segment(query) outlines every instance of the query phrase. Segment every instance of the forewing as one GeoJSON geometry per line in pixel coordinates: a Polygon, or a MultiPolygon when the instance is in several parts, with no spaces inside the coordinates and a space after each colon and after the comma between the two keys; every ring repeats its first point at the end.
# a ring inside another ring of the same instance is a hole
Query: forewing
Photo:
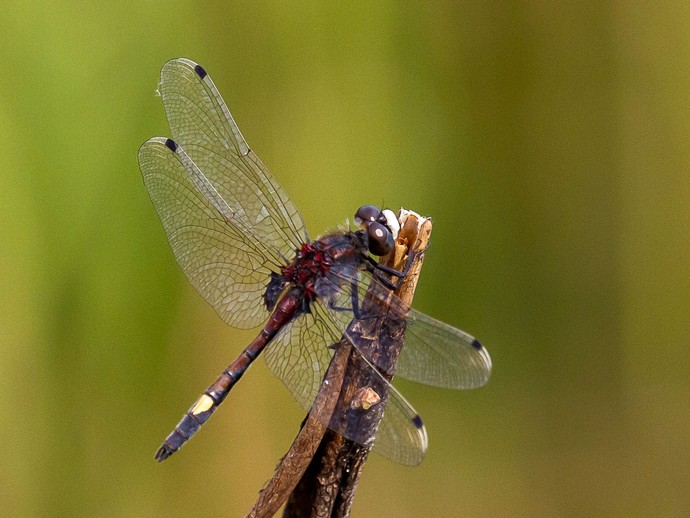
{"type": "Polygon", "coordinates": [[[228,324],[241,328],[255,327],[265,320],[267,313],[262,297],[271,269],[278,269],[278,258],[263,248],[259,242],[236,225],[229,208],[209,180],[179,146],[164,138],[155,137],[141,145],[138,158],[145,185],[164,228],[177,261],[191,283],[228,324]]]}
{"type": "Polygon", "coordinates": [[[274,248],[285,257],[291,257],[307,235],[302,219],[292,202],[254,152],[250,150],[219,92],[211,79],[202,67],[187,59],[179,58],[167,62],[162,69],[159,87],[174,140],[180,145],[203,172],[230,209],[235,226],[266,246],[274,248]]]}
{"type": "Polygon", "coordinates": [[[410,308],[407,317],[407,326],[404,345],[396,366],[396,375],[417,382],[439,387],[458,389],[468,389],[480,387],[487,383],[492,369],[492,363],[488,352],[476,338],[462,331],[410,308]]]}
{"type": "MultiPolygon", "coordinates": [[[[488,352],[476,338],[462,331],[410,308],[369,272],[360,270],[354,279],[341,276],[331,280],[332,285],[351,286],[353,279],[362,320],[384,318],[389,322],[406,321],[404,344],[396,363],[385,355],[369,356],[368,360],[379,368],[409,380],[437,387],[457,389],[469,389],[483,386],[489,379],[492,367],[491,359],[488,352]]],[[[352,307],[353,295],[344,289],[337,292],[334,288],[333,307],[352,307]]],[[[349,315],[345,312],[332,312],[331,317],[348,333],[349,315]]]]}

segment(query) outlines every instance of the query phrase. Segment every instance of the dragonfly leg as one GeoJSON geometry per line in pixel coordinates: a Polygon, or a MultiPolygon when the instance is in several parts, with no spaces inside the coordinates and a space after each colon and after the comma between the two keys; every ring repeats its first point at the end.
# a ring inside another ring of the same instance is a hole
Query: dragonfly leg
{"type": "Polygon", "coordinates": [[[340,312],[352,312],[357,319],[359,312],[359,307],[358,297],[357,284],[355,280],[350,280],[351,294],[351,307],[337,306],[332,299],[329,300],[328,305],[329,309],[340,312]]]}
{"type": "Polygon", "coordinates": [[[377,270],[390,275],[394,276],[398,278],[403,278],[407,272],[404,270],[410,270],[407,266],[401,271],[381,264],[377,262],[369,256],[367,259],[372,266],[377,270]]]}
{"type": "Polygon", "coordinates": [[[351,290],[351,298],[352,310],[355,318],[357,319],[361,318],[359,307],[359,302],[357,284],[355,280],[351,280],[350,284],[351,290]]]}
{"type": "Polygon", "coordinates": [[[380,281],[387,287],[393,290],[397,289],[409,271],[416,258],[425,252],[431,244],[427,244],[422,250],[416,250],[409,253],[404,268],[401,270],[397,270],[379,263],[370,256],[365,257],[369,264],[366,265],[367,269],[380,281]],[[397,278],[397,282],[388,279],[382,274],[387,274],[397,278]]]}
{"type": "MultiPolygon", "coordinates": [[[[391,290],[395,290],[398,284],[391,281],[385,274],[387,273],[391,275],[397,276],[402,273],[398,271],[378,264],[374,262],[371,264],[365,264],[366,269],[382,284],[387,288],[391,290]],[[388,272],[385,270],[390,270],[395,273],[388,272]]],[[[400,276],[397,280],[401,280],[400,276]]]]}

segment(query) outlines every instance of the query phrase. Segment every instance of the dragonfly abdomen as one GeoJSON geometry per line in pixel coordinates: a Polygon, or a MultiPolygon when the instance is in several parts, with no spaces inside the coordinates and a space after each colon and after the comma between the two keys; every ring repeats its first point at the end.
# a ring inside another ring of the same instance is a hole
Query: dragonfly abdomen
{"type": "Polygon", "coordinates": [[[286,325],[298,314],[302,306],[300,290],[292,289],[279,301],[265,326],[259,334],[207,389],[190,408],[157,451],[155,457],[159,461],[163,461],[182,447],[211,416],[220,405],[233,387],[263,350],[280,331],[286,325]]]}

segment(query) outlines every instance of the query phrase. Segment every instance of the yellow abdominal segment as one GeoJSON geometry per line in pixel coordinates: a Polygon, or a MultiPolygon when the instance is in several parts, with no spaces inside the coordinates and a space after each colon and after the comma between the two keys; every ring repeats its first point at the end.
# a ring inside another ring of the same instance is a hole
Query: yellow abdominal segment
{"type": "Polygon", "coordinates": [[[211,397],[206,394],[203,394],[194,405],[191,410],[192,415],[197,415],[210,409],[213,405],[214,401],[211,397]]]}

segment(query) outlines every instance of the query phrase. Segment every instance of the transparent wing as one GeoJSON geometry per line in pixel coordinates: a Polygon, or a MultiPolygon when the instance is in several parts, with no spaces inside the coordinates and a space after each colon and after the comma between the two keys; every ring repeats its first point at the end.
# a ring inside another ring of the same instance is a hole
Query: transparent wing
{"type": "MultiPolygon", "coordinates": [[[[470,335],[409,308],[389,289],[367,271],[347,269],[340,271],[332,269],[322,282],[330,285],[330,299],[318,301],[320,309],[333,326],[346,336],[362,359],[362,369],[370,380],[367,384],[382,396],[383,414],[373,445],[374,451],[403,464],[416,465],[421,461],[428,444],[427,434],[421,419],[413,408],[381,374],[390,377],[393,373],[411,380],[436,386],[460,389],[479,387],[486,383],[491,373],[491,359],[485,348],[470,335]]],[[[373,436],[360,433],[357,430],[367,430],[367,420],[353,414],[353,409],[340,409],[329,427],[358,442],[369,446],[373,436]]]]}
{"type": "MultiPolygon", "coordinates": [[[[373,451],[389,459],[404,465],[415,466],[421,463],[428,447],[428,438],[427,431],[418,413],[411,405],[397,390],[394,386],[386,382],[389,391],[383,410],[383,418],[378,427],[373,445],[373,451]]],[[[385,381],[377,371],[375,372],[381,381],[385,381]]],[[[366,442],[366,437],[362,437],[358,442],[366,442]]],[[[374,367],[369,368],[375,371],[374,367]]]]}
{"type": "Polygon", "coordinates": [[[268,345],[264,352],[264,359],[271,372],[282,381],[292,396],[304,410],[309,410],[316,396],[333,354],[332,346],[340,339],[340,335],[320,313],[314,311],[311,313],[303,314],[298,317],[268,345]]]}
{"type": "MultiPolygon", "coordinates": [[[[457,389],[469,389],[483,386],[489,379],[492,367],[491,359],[488,352],[477,339],[466,333],[408,307],[388,288],[366,271],[356,271],[356,279],[348,278],[335,272],[330,273],[333,292],[331,307],[352,307],[353,300],[361,301],[360,319],[365,321],[384,318],[387,324],[404,321],[407,326],[400,330],[404,333],[404,345],[398,357],[391,358],[384,354],[368,355],[360,342],[359,347],[370,362],[383,371],[413,381],[437,387],[457,389]],[[351,292],[335,289],[339,285],[352,285],[356,290],[356,300],[351,292]]],[[[344,311],[335,311],[330,314],[339,327],[345,329],[352,341],[362,341],[362,337],[355,337],[350,326],[351,315],[344,311]]]]}
{"type": "MultiPolygon", "coordinates": [[[[341,310],[337,319],[333,318],[333,310],[316,300],[311,307],[311,313],[301,315],[291,323],[289,327],[279,334],[264,352],[264,359],[271,372],[283,382],[293,397],[307,412],[311,407],[333,355],[333,347],[340,342],[344,329],[341,323],[352,319],[352,311],[341,310]]],[[[322,423],[349,439],[366,446],[373,446],[374,451],[398,463],[409,465],[420,464],[428,445],[426,430],[418,414],[402,396],[367,360],[360,356],[362,376],[369,380],[369,386],[374,387],[381,398],[383,417],[375,434],[368,428],[359,424],[374,410],[360,407],[337,410],[331,421],[322,423]]],[[[356,347],[352,354],[361,355],[356,347]]]]}
{"type": "Polygon", "coordinates": [[[405,344],[401,352],[396,368],[396,375],[417,382],[433,386],[456,389],[468,389],[480,387],[486,384],[491,374],[492,364],[488,351],[472,336],[447,324],[434,319],[411,308],[407,315],[407,327],[405,335],[405,344]]]}
{"type": "Polygon", "coordinates": [[[164,228],[177,261],[191,283],[228,325],[240,328],[256,327],[266,319],[267,312],[261,298],[271,271],[277,271],[281,260],[277,253],[261,245],[252,234],[248,234],[238,227],[232,211],[210,181],[181,148],[168,139],[157,137],[149,140],[140,147],[138,159],[145,185],[164,228]]]}
{"type": "Polygon", "coordinates": [[[228,206],[235,226],[266,246],[275,248],[283,256],[290,257],[306,237],[305,227],[301,217],[292,202],[261,161],[249,148],[218,90],[203,68],[192,61],[181,58],[167,62],[161,72],[159,89],[174,139],[186,152],[203,173],[228,206]]]}

